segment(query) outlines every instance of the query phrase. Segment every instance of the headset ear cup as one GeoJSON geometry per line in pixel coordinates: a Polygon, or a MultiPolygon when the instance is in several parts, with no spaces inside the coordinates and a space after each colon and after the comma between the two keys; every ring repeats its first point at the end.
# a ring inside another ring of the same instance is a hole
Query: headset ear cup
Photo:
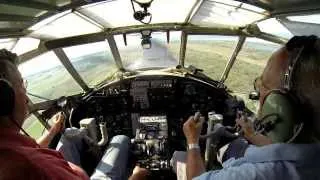
{"type": "Polygon", "coordinates": [[[0,110],[0,116],[7,116],[13,113],[15,101],[15,95],[14,90],[11,85],[8,81],[4,79],[0,79],[0,101],[1,105],[0,110]]]}
{"type": "Polygon", "coordinates": [[[288,94],[283,92],[279,90],[274,90],[269,93],[265,98],[261,107],[261,110],[259,115],[259,119],[263,119],[263,124],[269,122],[276,122],[272,128],[267,132],[267,136],[271,138],[273,143],[282,143],[288,141],[292,137],[294,133],[294,129],[296,122],[296,118],[298,118],[296,109],[292,100],[288,94]]]}

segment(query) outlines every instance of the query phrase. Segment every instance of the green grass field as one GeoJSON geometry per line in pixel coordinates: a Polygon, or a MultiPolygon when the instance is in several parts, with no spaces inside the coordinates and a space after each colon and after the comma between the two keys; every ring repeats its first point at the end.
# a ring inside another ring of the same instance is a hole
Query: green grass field
{"type": "MultiPolygon", "coordinates": [[[[248,100],[248,94],[253,88],[253,80],[260,75],[271,53],[279,47],[279,45],[255,42],[246,42],[235,63],[225,83],[229,89],[233,91],[235,95],[242,97],[247,102],[247,106],[252,110],[255,110],[257,104],[248,100]]],[[[188,41],[185,62],[186,65],[193,65],[204,70],[204,73],[216,80],[220,79],[226,65],[236,45],[236,41],[202,41],[192,39],[188,41]]],[[[81,88],[71,77],[65,69],[61,66],[46,72],[41,73],[28,78],[29,85],[28,91],[52,99],[65,95],[69,95],[81,92],[81,88]]],[[[82,61],[77,61],[74,65],[84,79],[89,85],[93,85],[108,77],[116,71],[116,67],[114,62],[110,55],[102,53],[87,57],[83,57],[82,61]]],[[[35,137],[39,137],[43,129],[42,125],[34,122],[34,116],[25,127],[30,134],[35,137]]],[[[120,50],[124,65],[128,64],[142,55],[138,52],[132,51],[126,51],[120,50]]],[[[168,50],[172,53],[175,58],[179,51],[179,44],[174,42],[168,45],[168,50]]],[[[38,102],[41,100],[31,96],[32,101],[38,102]]]]}

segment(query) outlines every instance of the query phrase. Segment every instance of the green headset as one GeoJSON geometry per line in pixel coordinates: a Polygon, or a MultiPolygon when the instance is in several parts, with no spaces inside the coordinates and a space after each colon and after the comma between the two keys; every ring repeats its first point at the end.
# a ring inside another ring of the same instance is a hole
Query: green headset
{"type": "Polygon", "coordinates": [[[270,91],[265,97],[262,103],[258,116],[258,120],[256,126],[257,131],[262,132],[270,138],[275,143],[291,142],[296,140],[297,136],[301,133],[306,123],[302,120],[312,118],[307,105],[301,103],[293,92],[292,90],[293,76],[295,72],[295,67],[298,61],[301,61],[301,55],[305,53],[309,53],[314,47],[315,43],[317,40],[317,36],[295,36],[286,44],[286,48],[289,53],[289,64],[282,78],[282,83],[280,89],[270,91]]]}

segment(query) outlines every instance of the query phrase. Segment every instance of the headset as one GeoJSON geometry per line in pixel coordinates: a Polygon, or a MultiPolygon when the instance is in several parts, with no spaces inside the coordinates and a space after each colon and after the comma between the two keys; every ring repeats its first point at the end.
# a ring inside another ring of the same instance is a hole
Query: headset
{"type": "MultiPolygon", "coordinates": [[[[7,80],[3,78],[0,78],[0,105],[1,103],[0,110],[0,116],[8,116],[12,115],[15,107],[15,92],[11,83],[7,80]]],[[[16,122],[13,118],[12,120],[13,124],[19,128],[25,135],[30,137],[30,135],[16,122]]]]}
{"type": "Polygon", "coordinates": [[[282,143],[286,142],[289,143],[296,140],[297,136],[301,133],[306,123],[302,120],[312,118],[311,115],[310,110],[307,105],[299,101],[292,89],[293,79],[297,62],[302,60],[301,59],[302,54],[306,53],[310,53],[314,48],[317,38],[316,36],[295,36],[286,44],[286,48],[289,53],[289,63],[286,69],[282,78],[281,85],[280,89],[273,90],[268,93],[265,97],[262,103],[258,116],[258,120],[256,126],[257,132],[261,132],[268,136],[275,143],[282,143]]]}
{"type": "Polygon", "coordinates": [[[0,101],[1,105],[0,112],[0,116],[8,116],[12,114],[14,109],[15,103],[15,93],[11,83],[7,80],[2,78],[0,78],[0,101]]]}

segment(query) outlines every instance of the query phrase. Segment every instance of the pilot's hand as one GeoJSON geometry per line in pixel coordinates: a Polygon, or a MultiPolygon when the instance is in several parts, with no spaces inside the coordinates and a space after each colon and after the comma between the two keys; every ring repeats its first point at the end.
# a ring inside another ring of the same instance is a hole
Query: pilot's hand
{"type": "Polygon", "coordinates": [[[57,113],[57,114],[53,116],[53,124],[49,131],[50,134],[54,136],[63,131],[64,129],[65,116],[64,116],[62,112],[61,112],[57,113]]]}
{"type": "Polygon", "coordinates": [[[188,144],[198,144],[202,127],[202,125],[204,121],[204,119],[202,118],[197,122],[195,121],[193,116],[192,116],[184,123],[183,128],[183,130],[188,144]]]}
{"type": "Polygon", "coordinates": [[[212,143],[214,143],[215,144],[217,149],[219,149],[225,145],[236,139],[238,136],[236,135],[232,132],[230,132],[234,130],[233,129],[232,127],[224,126],[222,124],[218,123],[214,126],[213,131],[210,135],[212,139],[212,143]]]}
{"type": "Polygon", "coordinates": [[[129,179],[130,180],[143,180],[148,179],[146,178],[150,175],[150,171],[147,170],[147,169],[139,167],[140,166],[135,166],[135,167],[131,176],[129,179]]]}
{"type": "Polygon", "coordinates": [[[255,133],[255,132],[254,128],[253,123],[249,120],[245,118],[247,117],[241,116],[240,117],[236,119],[236,124],[241,127],[241,129],[244,135],[244,137],[250,137],[254,135],[255,133]]]}

